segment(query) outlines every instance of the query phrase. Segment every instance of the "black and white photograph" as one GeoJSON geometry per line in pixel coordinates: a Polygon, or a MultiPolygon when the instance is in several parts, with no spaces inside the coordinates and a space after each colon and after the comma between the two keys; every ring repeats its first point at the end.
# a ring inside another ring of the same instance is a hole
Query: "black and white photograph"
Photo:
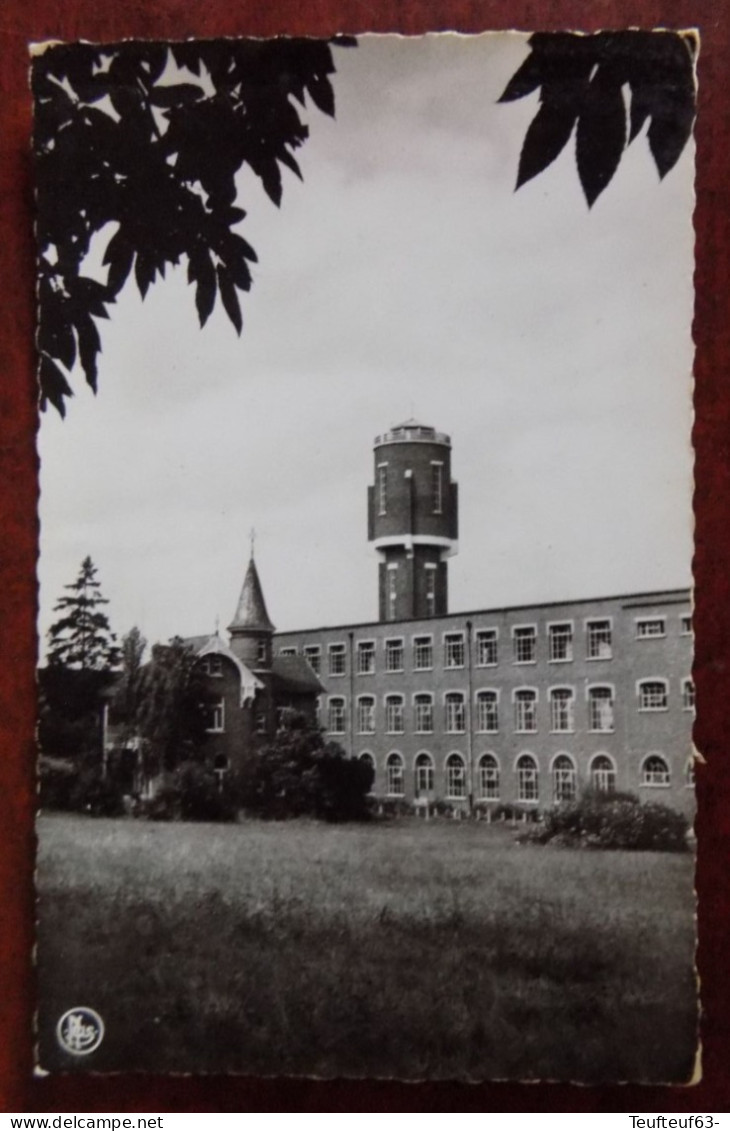
{"type": "Polygon", "coordinates": [[[532,32],[33,44],[39,379],[41,391],[38,665],[37,1073],[234,1073],[315,1078],[688,1084],[699,1079],[694,876],[692,312],[696,32],[685,31],[532,32]]]}

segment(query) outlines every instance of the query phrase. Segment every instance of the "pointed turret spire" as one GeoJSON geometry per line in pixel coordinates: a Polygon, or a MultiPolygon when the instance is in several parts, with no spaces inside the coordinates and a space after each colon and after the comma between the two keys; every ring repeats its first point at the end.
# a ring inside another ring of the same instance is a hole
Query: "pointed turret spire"
{"type": "Polygon", "coordinates": [[[252,630],[262,632],[273,632],[275,627],[269,618],[260,581],[254,560],[251,555],[235,614],[232,623],[228,626],[231,633],[235,633],[244,630],[252,630]]]}

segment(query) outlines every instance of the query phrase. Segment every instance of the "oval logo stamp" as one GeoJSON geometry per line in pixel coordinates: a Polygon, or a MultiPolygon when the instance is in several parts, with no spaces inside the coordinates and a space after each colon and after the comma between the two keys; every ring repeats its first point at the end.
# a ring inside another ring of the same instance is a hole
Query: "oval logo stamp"
{"type": "Polygon", "coordinates": [[[59,1045],[66,1051],[77,1056],[86,1055],[96,1050],[102,1042],[104,1035],[104,1024],[100,1015],[94,1010],[89,1007],[76,1007],[66,1011],[60,1018],[56,1027],[56,1034],[59,1045]]]}

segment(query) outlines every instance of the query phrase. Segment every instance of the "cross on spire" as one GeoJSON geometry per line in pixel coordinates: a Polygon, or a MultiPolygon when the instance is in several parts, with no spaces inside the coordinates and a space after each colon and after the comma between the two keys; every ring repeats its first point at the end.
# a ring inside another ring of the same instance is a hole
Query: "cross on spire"
{"type": "Polygon", "coordinates": [[[255,553],[255,546],[256,532],[254,527],[252,526],[249,531],[250,543],[250,557],[253,561],[255,553]]]}

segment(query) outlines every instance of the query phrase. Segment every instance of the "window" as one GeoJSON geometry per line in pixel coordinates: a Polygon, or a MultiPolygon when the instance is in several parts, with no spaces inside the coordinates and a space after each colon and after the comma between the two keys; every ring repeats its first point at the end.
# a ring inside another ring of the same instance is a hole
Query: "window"
{"type": "Polygon", "coordinates": [[[357,727],[358,733],[363,734],[375,733],[375,699],[371,696],[360,696],[357,702],[357,727]]]}
{"type": "Polygon", "coordinates": [[[223,665],[222,656],[212,654],[204,657],[202,664],[203,670],[208,676],[217,677],[222,677],[223,673],[223,665]]]}
{"type": "Polygon", "coordinates": [[[396,619],[397,609],[397,565],[391,564],[388,568],[387,572],[388,582],[387,599],[388,603],[387,612],[387,619],[392,621],[396,619]]]}
{"type": "Polygon", "coordinates": [[[387,514],[387,464],[379,464],[377,471],[378,495],[378,508],[380,516],[387,514]]]}
{"type": "Polygon", "coordinates": [[[264,665],[267,661],[267,648],[266,641],[260,640],[257,645],[257,662],[264,665]]]}
{"type": "Polygon", "coordinates": [[[588,621],[586,625],[587,641],[587,658],[592,660],[612,658],[612,628],[610,620],[600,620],[588,621]]]}
{"type": "Polygon", "coordinates": [[[255,715],[255,729],[257,734],[267,734],[267,718],[265,710],[258,709],[255,715]]]}
{"type": "Polygon", "coordinates": [[[454,633],[445,635],[444,639],[445,659],[445,668],[460,668],[464,666],[465,658],[464,638],[463,633],[454,633]]]}
{"type": "Polygon", "coordinates": [[[372,772],[372,778],[369,792],[372,793],[375,785],[375,775],[376,771],[375,760],[373,756],[370,752],[366,751],[359,754],[359,761],[368,766],[369,766],[372,772]]]}
{"type": "Polygon", "coordinates": [[[644,761],[642,769],[641,782],[642,786],[669,786],[671,782],[669,768],[664,758],[659,755],[651,755],[644,761]]]}
{"type": "Polygon", "coordinates": [[[375,643],[371,641],[359,641],[356,646],[357,664],[357,674],[371,674],[375,672],[375,643]]]}
{"type": "Polygon", "coordinates": [[[588,726],[590,731],[599,732],[608,732],[614,730],[614,701],[612,688],[607,686],[601,687],[589,687],[588,692],[588,726]]]}
{"type": "Polygon", "coordinates": [[[692,617],[690,613],[686,615],[682,615],[680,619],[680,629],[682,635],[691,635],[693,630],[692,627],[692,617]]]}
{"type": "Polygon", "coordinates": [[[638,619],[636,622],[636,639],[644,639],[660,637],[665,636],[665,620],[662,616],[655,618],[650,618],[638,619]]]}
{"type": "Polygon", "coordinates": [[[683,709],[687,711],[694,711],[695,707],[695,689],[692,679],[688,678],[682,682],[682,701],[683,709]]]}
{"type": "Polygon", "coordinates": [[[404,792],[404,773],[403,760],[400,754],[394,752],[388,756],[386,764],[386,788],[388,796],[403,796],[404,792]]]}
{"type": "Polygon", "coordinates": [[[415,788],[416,798],[433,793],[434,789],[434,770],[432,758],[426,753],[420,753],[417,757],[415,763],[415,788]]]}
{"type": "Polygon", "coordinates": [[[537,801],[539,797],[538,767],[535,760],[530,754],[522,754],[517,761],[518,795],[519,802],[530,802],[537,801]]]}
{"type": "Polygon", "coordinates": [[[695,762],[694,757],[690,757],[686,765],[685,778],[685,785],[689,788],[694,788],[695,784],[695,762]]]}
{"type": "Polygon", "coordinates": [[[431,491],[432,507],[433,513],[442,514],[443,492],[443,464],[438,462],[431,462],[431,491]]]}
{"type": "Polygon", "coordinates": [[[478,764],[478,795],[481,800],[498,800],[500,793],[500,779],[499,766],[496,758],[492,755],[486,754],[481,757],[478,764]]]}
{"type": "Polygon", "coordinates": [[[498,696],[496,691],[479,691],[476,696],[477,718],[477,731],[484,733],[490,733],[497,732],[499,727],[498,712],[498,696]]]}
{"type": "Polygon", "coordinates": [[[450,799],[462,799],[466,797],[466,776],[464,760],[458,753],[451,753],[447,759],[446,764],[446,796],[450,799]]]}
{"type": "Polygon", "coordinates": [[[668,693],[666,681],[660,680],[645,680],[639,684],[639,709],[642,711],[649,711],[666,710],[668,707],[668,693]]]}
{"type": "Polygon", "coordinates": [[[385,664],[387,672],[395,672],[403,670],[404,662],[404,649],[402,637],[395,639],[387,639],[385,642],[385,664]]]}
{"type": "Polygon", "coordinates": [[[414,638],[413,645],[414,670],[431,670],[433,666],[433,648],[431,636],[423,636],[414,638]]]}
{"type": "Polygon", "coordinates": [[[346,670],[346,649],[344,644],[331,644],[328,649],[329,667],[329,672],[330,676],[341,676],[345,674],[346,670]]]}
{"type": "Polygon", "coordinates": [[[477,631],[475,639],[476,641],[476,660],[477,666],[495,666],[498,662],[498,637],[495,629],[477,631]]]}
{"type": "Polygon", "coordinates": [[[426,608],[428,616],[435,616],[436,594],[436,568],[427,566],[425,575],[426,591],[426,608]]]}
{"type": "Polygon", "coordinates": [[[556,803],[562,803],[574,801],[576,794],[576,770],[571,758],[566,753],[557,756],[553,764],[552,774],[553,780],[553,798],[556,803]]]}
{"type": "Polygon", "coordinates": [[[532,626],[513,628],[514,654],[516,663],[534,663],[536,658],[536,628],[532,626]]]}
{"type": "Polygon", "coordinates": [[[279,652],[280,656],[293,656],[297,655],[297,647],[282,647],[279,652]]]}
{"type": "Polygon", "coordinates": [[[223,698],[210,703],[208,707],[208,725],[205,729],[210,733],[223,733],[225,729],[225,703],[223,698]]]}
{"type": "Polygon", "coordinates": [[[220,753],[214,758],[213,769],[213,773],[216,779],[219,790],[222,790],[225,777],[229,771],[229,761],[225,754],[220,753]]]}
{"type": "Polygon", "coordinates": [[[573,629],[571,623],[550,625],[548,630],[549,652],[549,662],[564,662],[573,660],[573,629]]]}
{"type": "Polygon", "coordinates": [[[432,696],[428,693],[421,693],[414,696],[414,721],[416,733],[431,733],[433,730],[433,703],[432,696]]]}
{"type": "Polygon", "coordinates": [[[554,732],[572,732],[574,728],[574,693],[572,689],[560,688],[550,690],[551,729],[554,732]]]}
{"type": "Polygon", "coordinates": [[[537,730],[536,708],[537,700],[537,693],[533,690],[519,690],[514,693],[515,715],[515,730],[522,732],[533,732],[537,730]]]}
{"type": "Polygon", "coordinates": [[[319,675],[321,668],[321,651],[319,646],[315,645],[313,646],[305,646],[303,650],[304,655],[315,674],[319,675]]]}
{"type": "Polygon", "coordinates": [[[598,792],[609,793],[615,792],[616,784],[616,773],[615,768],[610,758],[606,755],[598,755],[591,761],[590,774],[592,788],[598,792]]]}
{"type": "Polygon", "coordinates": [[[403,733],[404,729],[404,718],[403,697],[391,695],[385,697],[386,729],[386,733],[403,733]]]}
{"type": "Polygon", "coordinates": [[[330,733],[341,734],[345,732],[345,699],[337,696],[329,699],[328,708],[328,724],[327,728],[330,733]]]}
{"type": "Polygon", "coordinates": [[[451,692],[446,694],[445,699],[445,725],[447,733],[463,733],[465,730],[465,702],[463,693],[459,692],[451,692]]]}

